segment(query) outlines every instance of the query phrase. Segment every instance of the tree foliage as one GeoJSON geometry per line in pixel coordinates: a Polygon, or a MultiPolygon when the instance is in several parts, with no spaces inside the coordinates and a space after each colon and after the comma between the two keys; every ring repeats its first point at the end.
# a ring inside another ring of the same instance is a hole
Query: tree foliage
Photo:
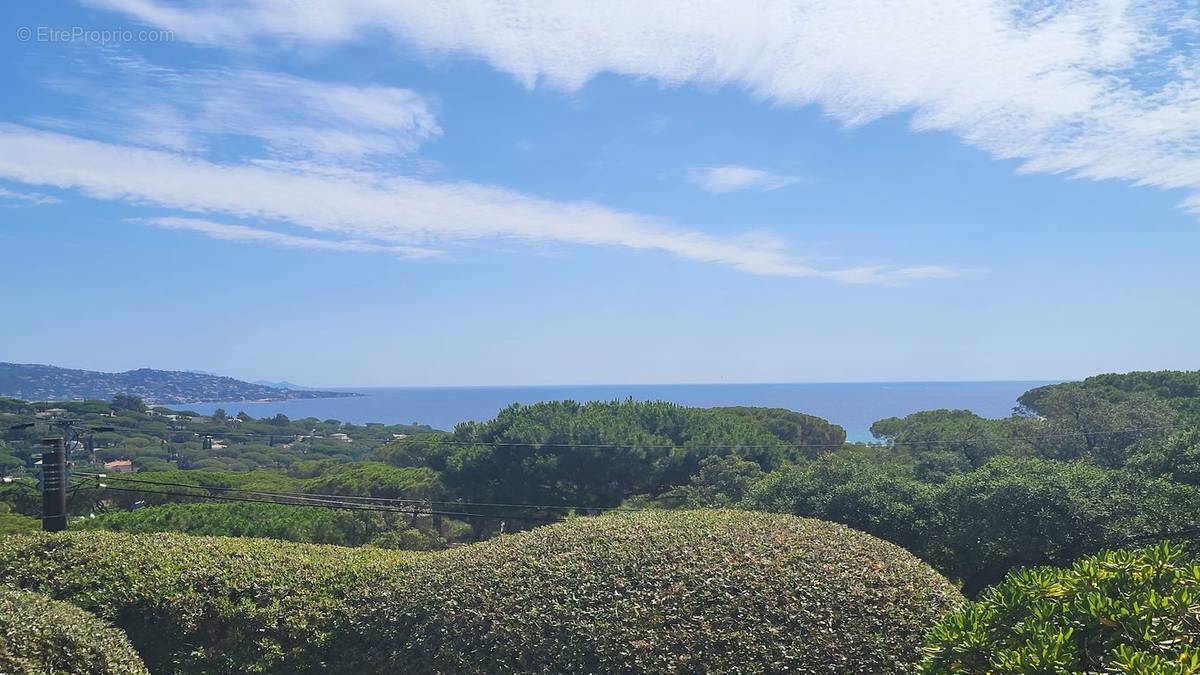
{"type": "Polygon", "coordinates": [[[1149,474],[1162,476],[1174,481],[1191,485],[1200,486],[1200,429],[1192,428],[1177,432],[1160,443],[1144,445],[1128,462],[1129,467],[1149,474]]]}
{"type": "Polygon", "coordinates": [[[473,495],[475,500],[514,503],[568,504],[595,507],[614,506],[632,494],[659,492],[687,482],[708,455],[731,455],[754,462],[767,471],[805,458],[807,438],[824,440],[841,432],[839,428],[819,433],[816,418],[750,409],[698,409],[666,403],[629,401],[580,403],[565,401],[509,406],[488,423],[463,423],[441,443],[434,441],[429,451],[431,465],[443,471],[449,484],[460,494],[473,495]]]}
{"type": "Polygon", "coordinates": [[[1039,568],[1015,570],[1001,583],[986,590],[978,599],[939,622],[931,631],[921,672],[929,675],[1010,673],[1017,675],[1072,672],[1189,675],[1200,673],[1200,565],[1184,563],[1183,549],[1164,543],[1155,547],[1132,551],[1111,551],[1081,559],[1066,569],[1039,568]]]}
{"type": "Polygon", "coordinates": [[[104,530],[135,533],[174,532],[197,535],[252,537],[266,537],[288,541],[353,546],[372,545],[388,548],[427,550],[444,548],[447,542],[431,522],[421,522],[419,527],[412,526],[413,517],[398,513],[298,507],[274,504],[242,503],[175,503],[104,514],[72,523],[72,530],[104,530]]]}
{"type": "Polygon", "coordinates": [[[1040,565],[1064,565],[1083,555],[1123,545],[1132,538],[1160,536],[1193,528],[1194,514],[1200,511],[1200,490],[1159,479],[1150,479],[1127,470],[1108,470],[1087,464],[1000,458],[973,473],[954,478],[939,490],[936,499],[941,525],[929,535],[942,549],[929,551],[929,559],[948,576],[964,580],[964,590],[969,596],[1000,580],[1010,568],[1040,565]]]}
{"type": "Polygon", "coordinates": [[[844,523],[907,548],[953,579],[961,580],[968,596],[999,580],[1014,566],[1065,564],[1082,555],[1121,545],[1131,537],[1163,535],[1188,529],[1200,505],[1200,490],[1161,479],[1150,479],[1128,470],[1109,470],[1089,464],[999,457],[973,472],[956,476],[940,485],[924,484],[909,477],[841,458],[833,457],[771,474],[751,488],[743,504],[749,508],[796,514],[844,523]]]}

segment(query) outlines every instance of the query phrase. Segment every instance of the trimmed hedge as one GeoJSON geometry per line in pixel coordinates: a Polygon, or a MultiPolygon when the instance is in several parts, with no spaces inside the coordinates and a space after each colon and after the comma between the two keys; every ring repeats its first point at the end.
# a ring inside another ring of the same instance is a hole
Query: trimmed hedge
{"type": "Polygon", "coordinates": [[[362,672],[576,672],[580,673],[717,672],[889,673],[909,671],[919,659],[926,629],[961,602],[961,595],[948,581],[901,548],[840,525],[790,516],[734,511],[629,512],[584,518],[433,555],[412,568],[405,593],[364,597],[362,672]]]}
{"type": "Polygon", "coordinates": [[[65,599],[108,620],[124,630],[153,673],[325,672],[327,664],[344,660],[347,627],[358,607],[346,599],[366,588],[378,590],[391,583],[402,583],[409,563],[420,554],[374,549],[357,549],[266,540],[159,534],[124,534],[95,532],[11,536],[0,538],[0,584],[35,589],[58,599],[65,599]]]}
{"type": "Polygon", "coordinates": [[[35,593],[13,589],[0,588],[0,673],[7,675],[43,675],[49,673],[87,673],[93,675],[148,675],[146,668],[124,634],[96,617],[68,603],[52,600],[35,593]]]}
{"type": "Polygon", "coordinates": [[[1200,674],[1200,565],[1184,562],[1183,548],[1165,544],[1141,550],[1108,552],[1080,559],[1068,569],[1040,568],[1012,571],[1003,582],[984,591],[979,598],[931,628],[922,672],[928,675],[958,673],[983,675],[993,673],[1033,674],[1070,672],[1187,675],[1200,674]]]}
{"type": "Polygon", "coordinates": [[[899,547],[840,525],[785,515],[731,511],[644,512],[581,518],[440,553],[418,554],[250,539],[85,532],[0,538],[0,583],[32,588],[87,608],[124,629],[153,673],[221,673],[688,672],[904,673],[916,664],[926,629],[963,601],[951,583],[899,547]]]}

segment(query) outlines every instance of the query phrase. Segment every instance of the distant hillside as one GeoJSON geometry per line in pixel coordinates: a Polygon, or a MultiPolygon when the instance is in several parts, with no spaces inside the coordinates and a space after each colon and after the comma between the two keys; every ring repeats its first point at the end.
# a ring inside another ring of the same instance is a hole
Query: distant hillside
{"type": "Polygon", "coordinates": [[[253,384],[276,388],[296,390],[312,390],[316,388],[297,384],[284,380],[276,381],[262,380],[255,380],[253,384]]]}
{"type": "Polygon", "coordinates": [[[245,382],[232,378],[194,372],[157,370],[145,368],[118,373],[113,373],[61,368],[47,365],[0,363],[0,396],[36,401],[59,400],[111,399],[116,394],[132,394],[140,397],[149,403],[166,404],[223,401],[248,401],[357,396],[352,393],[289,389],[245,382]]]}

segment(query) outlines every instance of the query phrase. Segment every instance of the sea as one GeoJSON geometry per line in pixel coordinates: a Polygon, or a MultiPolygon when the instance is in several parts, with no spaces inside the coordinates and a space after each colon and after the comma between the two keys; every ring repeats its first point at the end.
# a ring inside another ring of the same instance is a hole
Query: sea
{"type": "Polygon", "coordinates": [[[269,417],[281,412],[291,418],[313,417],[357,423],[378,422],[388,424],[420,423],[448,431],[464,420],[486,421],[513,403],[529,404],[548,400],[601,401],[626,400],[667,401],[687,406],[704,407],[741,405],[784,408],[821,417],[845,427],[849,441],[871,441],[870,425],[877,420],[931,409],[966,409],[985,417],[996,418],[1010,416],[1019,396],[1027,390],[1057,381],[945,382],[710,384],[427,387],[401,387],[338,389],[330,390],[356,392],[362,396],[263,402],[193,403],[171,407],[208,414],[221,407],[231,415],[241,411],[255,417],[269,417]]]}

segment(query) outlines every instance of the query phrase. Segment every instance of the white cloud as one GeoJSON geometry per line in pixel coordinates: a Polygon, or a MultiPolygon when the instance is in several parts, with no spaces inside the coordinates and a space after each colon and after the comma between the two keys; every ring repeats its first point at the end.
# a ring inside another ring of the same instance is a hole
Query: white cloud
{"type": "Polygon", "coordinates": [[[688,173],[690,180],[703,189],[711,193],[718,194],[751,188],[762,190],[774,190],[801,182],[801,177],[774,173],[769,171],[738,165],[724,165],[702,168],[692,168],[688,173]]]}
{"type": "MultiPolygon", "coordinates": [[[[289,169],[278,163],[226,165],[165,151],[106,143],[0,123],[0,177],[29,184],[78,190],[97,199],[119,200],[198,213],[221,213],[241,218],[281,221],[329,235],[392,246],[424,247],[428,243],[459,242],[483,238],[506,238],[663,251],[692,260],[721,264],[755,274],[825,278],[854,283],[892,283],[933,276],[928,270],[940,270],[943,277],[959,274],[950,268],[878,268],[818,269],[800,262],[777,242],[760,236],[720,238],[696,230],[682,229],[645,216],[615,211],[592,203],[563,203],[534,198],[506,189],[470,183],[433,182],[387,176],[359,170],[313,170],[301,164],[289,169]]],[[[266,241],[270,236],[208,226],[207,233],[266,241]]]]}
{"type": "Polygon", "coordinates": [[[200,7],[179,8],[154,0],[91,0],[198,42],[249,47],[259,42],[333,45],[383,31],[400,43],[432,57],[458,55],[482,58],[531,87],[541,84],[573,91],[601,72],[653,78],[667,84],[734,85],[773,103],[794,106],[816,103],[846,124],[860,124],[888,114],[912,110],[915,129],[950,131],[999,158],[1024,160],[1023,169],[1189,190],[1184,205],[1200,213],[1200,25],[1194,3],[1159,0],[1081,0],[1057,3],[981,0],[890,2],[883,0],[759,0],[563,2],[559,0],[410,2],[382,3],[372,0],[259,0],[239,5],[213,0],[200,7]]]}
{"type": "Polygon", "coordinates": [[[289,159],[317,159],[324,162],[355,163],[361,160],[407,154],[442,134],[431,100],[413,91],[396,87],[326,82],[252,69],[179,70],[156,66],[118,48],[107,48],[88,53],[95,58],[73,69],[91,73],[92,77],[49,79],[45,83],[59,92],[81,97],[89,103],[81,118],[52,121],[58,128],[102,133],[119,140],[180,151],[203,152],[220,136],[245,136],[261,142],[269,154],[289,159]]]}
{"type": "Polygon", "coordinates": [[[405,258],[425,258],[439,255],[439,251],[420,247],[385,245],[357,240],[329,240],[293,235],[239,225],[223,224],[204,219],[171,217],[130,219],[134,222],[144,223],[161,229],[193,231],[220,240],[269,244],[289,248],[344,252],[390,253],[405,258]]]}
{"type": "Polygon", "coordinates": [[[0,187],[0,200],[6,200],[12,202],[16,202],[22,205],[49,205],[61,203],[59,198],[53,196],[40,193],[15,191],[0,187]]]}

